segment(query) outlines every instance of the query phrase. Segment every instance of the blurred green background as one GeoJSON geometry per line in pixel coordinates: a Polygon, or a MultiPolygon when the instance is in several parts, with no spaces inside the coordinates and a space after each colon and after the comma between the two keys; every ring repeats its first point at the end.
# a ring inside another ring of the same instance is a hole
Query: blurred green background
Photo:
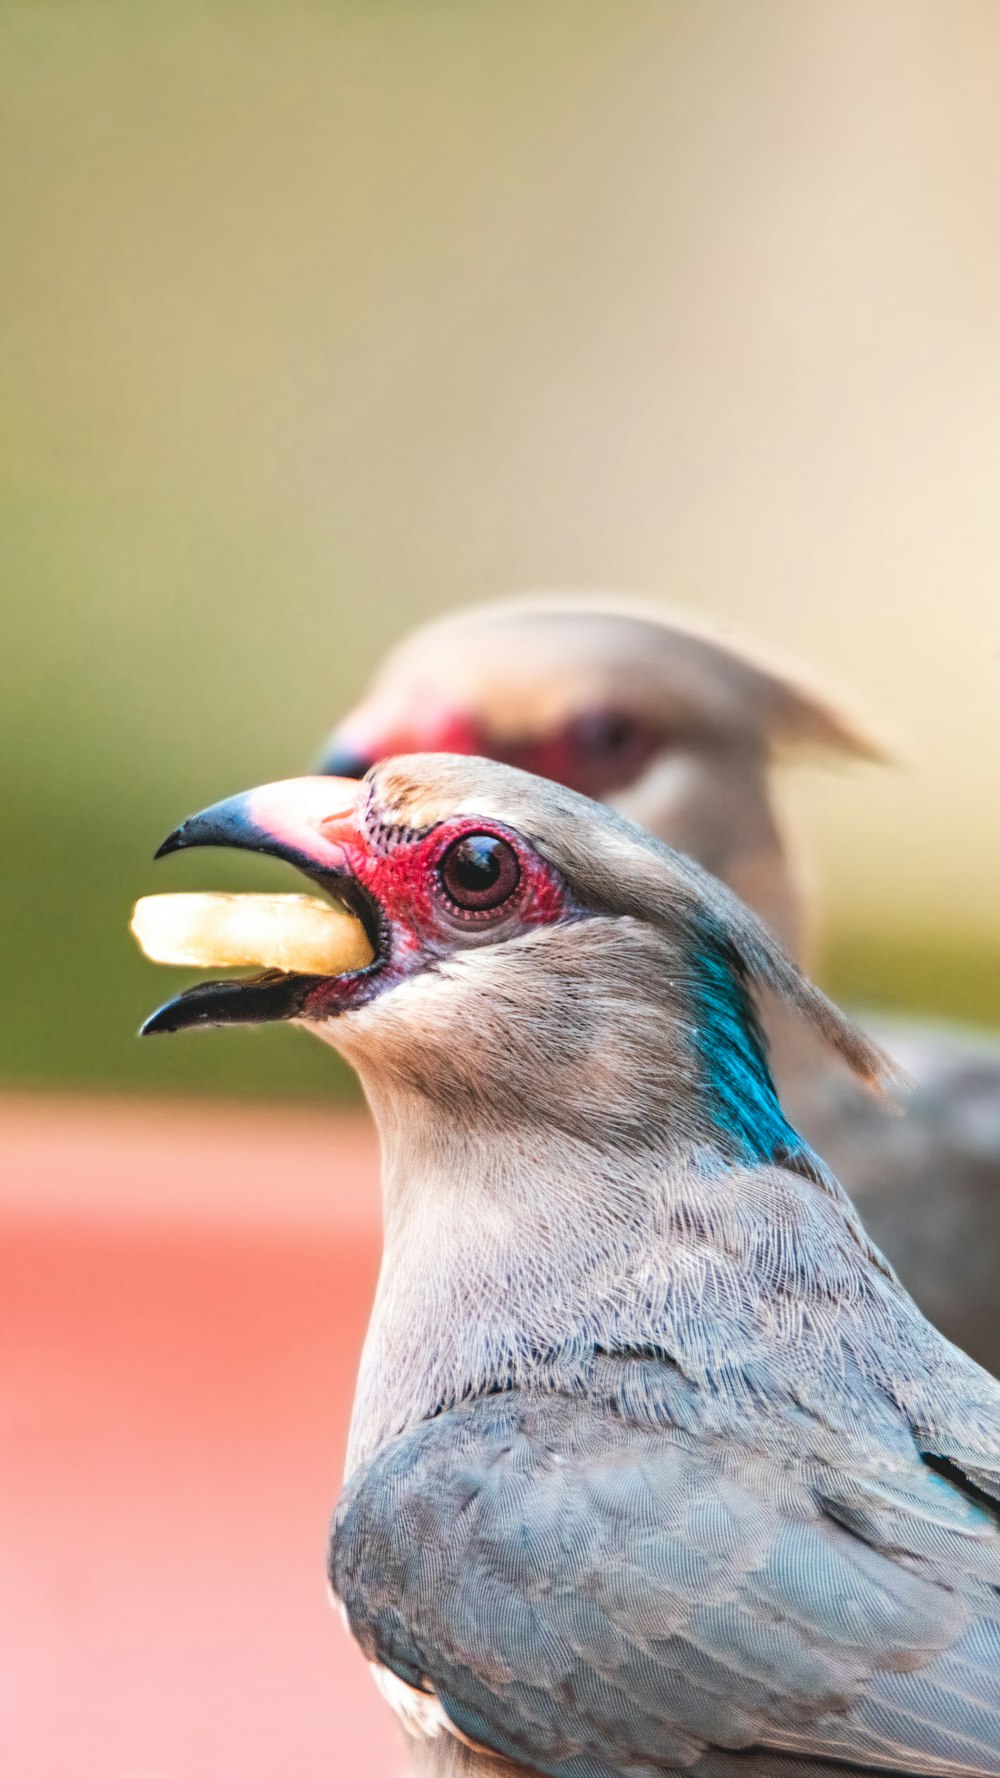
{"type": "Polygon", "coordinates": [[[696,0],[588,5],[585,0],[371,0],[367,2],[10,0],[0,7],[0,183],[5,270],[0,298],[0,554],[6,626],[0,724],[4,744],[2,1077],[9,1083],[299,1094],[346,1090],[330,1054],[290,1031],[216,1033],[140,1046],[133,1030],[171,984],[133,954],[125,929],[130,901],[152,888],[288,883],[279,867],[220,855],[149,864],[156,842],[185,814],[227,792],[301,769],[389,640],[429,611],[531,585],[625,586],[737,622],[824,676],[902,747],[897,771],[798,772],[788,796],[824,891],[823,977],[848,998],[991,1021],[1000,1007],[998,784],[1000,498],[1000,9],[990,0],[696,0]]]}

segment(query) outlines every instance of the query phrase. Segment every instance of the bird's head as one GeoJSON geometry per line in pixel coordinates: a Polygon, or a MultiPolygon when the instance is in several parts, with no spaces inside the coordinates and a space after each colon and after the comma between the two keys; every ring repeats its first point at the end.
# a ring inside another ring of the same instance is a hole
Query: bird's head
{"type": "Polygon", "coordinates": [[[331,973],[286,965],[250,980],[211,981],[177,997],[149,1019],[149,1034],[199,1025],[294,1020],[313,1028],[355,1064],[378,1111],[403,1100],[435,1101],[451,1118],[474,1117],[498,1130],[545,1123],[597,1140],[714,1142],[732,1154],[768,1156],[793,1140],[774,1098],[754,1010],[755,996],[766,987],[794,1003],[859,1073],[876,1082],[884,1059],[801,974],[760,921],[719,883],[638,827],[571,791],[496,762],[430,753],[384,761],[359,782],[320,776],[272,784],[215,805],[184,823],[161,850],[203,846],[241,847],[284,858],[347,908],[366,945],[362,966],[331,973]]]}
{"type": "Polygon", "coordinates": [[[879,746],[829,700],[780,667],[723,637],[697,630],[689,621],[622,601],[568,596],[518,599],[462,611],[417,630],[390,653],[359,705],[335,728],[322,757],[321,769],[340,776],[360,776],[379,759],[421,750],[480,755],[535,773],[615,807],[703,864],[758,910],[795,952],[802,938],[797,877],[771,804],[770,767],[804,753],[879,758],[879,746]]]}
{"type": "Polygon", "coordinates": [[[808,747],[866,758],[880,757],[877,744],[825,698],[738,645],[695,628],[690,621],[616,600],[553,595],[518,599],[460,611],[416,630],[386,658],[361,703],[337,725],[322,756],[322,769],[338,776],[360,776],[381,758],[423,750],[473,754],[512,764],[604,801],[631,790],[658,760],[692,754],[767,759],[782,751],[808,747]]]}

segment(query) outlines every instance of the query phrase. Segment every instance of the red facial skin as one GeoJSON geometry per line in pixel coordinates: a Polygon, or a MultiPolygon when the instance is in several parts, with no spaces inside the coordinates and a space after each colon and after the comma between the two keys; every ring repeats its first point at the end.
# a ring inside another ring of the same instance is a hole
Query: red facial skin
{"type": "Polygon", "coordinates": [[[430,963],[477,944],[503,941],[574,916],[577,911],[560,876],[516,832],[497,822],[469,816],[447,821],[421,836],[363,821],[353,837],[346,837],[339,817],[334,842],[340,857],[338,871],[353,878],[372,896],[382,914],[384,955],[365,971],[320,981],[305,1001],[304,1016],[320,1019],[365,1003],[430,963]],[[458,905],[446,891],[439,870],[446,853],[464,836],[486,834],[508,845],[516,856],[520,877],[510,895],[497,908],[469,910],[458,905]]]}
{"type": "Polygon", "coordinates": [[[270,970],[250,980],[201,983],[166,1002],[142,1026],[145,1036],[212,1024],[256,1024],[285,1019],[324,1019],[363,1004],[412,974],[466,948],[507,941],[542,926],[583,914],[560,877],[517,832],[489,819],[461,815],[422,832],[381,822],[372,809],[370,784],[333,775],[306,777],[265,785],[219,802],[189,818],[163,843],[160,854],[199,845],[223,845],[269,854],[295,866],[330,893],[356,905],[372,934],[376,956],[365,968],[333,977],[270,970]],[[449,850],[472,835],[494,842],[500,851],[472,847],[449,859],[449,850]]]}
{"type": "Polygon", "coordinates": [[[622,730],[620,742],[612,747],[601,743],[601,727],[623,721],[610,712],[592,711],[575,718],[556,731],[524,741],[490,745],[483,749],[503,763],[516,766],[598,800],[633,784],[662,746],[662,738],[637,723],[622,730]]]}
{"type": "Polygon", "coordinates": [[[411,752],[444,752],[490,758],[532,773],[598,799],[632,784],[668,739],[626,713],[598,707],[578,713],[552,732],[524,737],[496,737],[474,718],[457,709],[426,712],[420,720],[379,733],[347,722],[337,738],[347,751],[368,762],[411,752]]]}

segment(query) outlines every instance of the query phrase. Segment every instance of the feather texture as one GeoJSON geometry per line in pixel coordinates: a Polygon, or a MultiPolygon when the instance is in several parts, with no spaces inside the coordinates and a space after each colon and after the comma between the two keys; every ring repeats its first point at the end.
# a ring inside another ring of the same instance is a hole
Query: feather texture
{"type": "Polygon", "coordinates": [[[570,792],[486,762],[426,756],[386,763],[371,775],[373,836],[464,816],[516,830],[567,884],[565,911],[554,923],[452,951],[324,1032],[358,1067],[381,1129],[386,1250],[356,1396],[346,1488],[332,1529],[330,1579],[366,1656],[405,1689],[407,1723],[450,1727],[418,1745],[418,1769],[441,1777],[649,1778],[673,1770],[723,1778],[886,1772],[927,1777],[1000,1775],[1000,1385],[929,1325],[872,1243],[839,1184],[778,1109],[752,1009],[758,993],[777,993],[867,1079],[881,1072],[881,1055],[801,974],[760,921],[702,871],[641,830],[570,792]]]}
{"type": "MultiPolygon", "coordinates": [[[[414,736],[425,746],[456,745],[454,722],[446,740],[435,740],[430,716],[441,709],[462,715],[467,750],[528,765],[547,776],[574,782],[598,795],[721,878],[760,914],[796,956],[805,952],[808,917],[799,862],[774,803],[773,766],[790,755],[809,750],[856,760],[884,760],[887,750],[835,701],[786,666],[723,634],[700,629],[687,616],[614,596],[538,596],[462,611],[414,632],[386,661],[343,732],[359,737],[370,759],[414,736]],[[596,710],[627,719],[648,744],[610,764],[590,757],[573,724],[596,710]]],[[[772,1003],[763,1004],[762,1017],[784,1111],[806,1140],[828,1158],[875,1234],[931,1318],[991,1369],[1000,1371],[1000,1317],[995,1306],[1000,1254],[1000,1046],[976,1034],[873,1020],[871,1030],[905,1066],[909,1088],[897,1101],[903,1117],[883,1117],[772,1003]]],[[[762,1101],[759,1128],[778,1126],[762,1101]]],[[[848,1061],[865,1068],[858,1051],[848,1061]]]]}
{"type": "Polygon", "coordinates": [[[332,1575],[365,1653],[435,1693],[448,1717],[468,1739],[553,1778],[600,1778],[679,1771],[732,1777],[744,1771],[836,1770],[995,1774],[1000,1768],[1000,1536],[991,1517],[926,1471],[916,1454],[892,1467],[873,1454],[867,1468],[779,1458],[748,1416],[739,1438],[674,1430],[649,1363],[644,1378],[645,1404],[625,1403],[607,1365],[597,1365],[584,1399],[524,1390],[455,1408],[390,1442],[348,1488],[334,1527],[332,1575]]]}

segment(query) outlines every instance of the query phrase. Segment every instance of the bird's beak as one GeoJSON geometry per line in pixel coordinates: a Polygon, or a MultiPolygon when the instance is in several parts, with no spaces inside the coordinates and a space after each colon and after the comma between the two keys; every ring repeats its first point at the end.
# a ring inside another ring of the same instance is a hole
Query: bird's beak
{"type": "Polygon", "coordinates": [[[339,728],[329,738],[319,755],[316,765],[317,773],[343,780],[359,780],[380,758],[385,757],[385,749],[370,736],[363,739],[339,728]]]}
{"type": "Polygon", "coordinates": [[[405,753],[416,749],[395,743],[402,739],[405,726],[388,719],[386,711],[361,705],[339,722],[322,747],[316,763],[317,772],[342,780],[359,780],[375,763],[391,754],[405,753]]]}
{"type": "Polygon", "coordinates": [[[180,850],[207,846],[243,849],[279,857],[310,875],[340,874],[345,868],[346,850],[363,844],[359,810],[362,794],[359,783],[351,779],[317,776],[278,781],[226,799],[187,819],[165,839],[155,854],[156,859],[180,850]]]}
{"type": "MultiPolygon", "coordinates": [[[[305,970],[284,964],[250,980],[225,980],[200,984],[166,1003],[143,1025],[144,1036],[200,1025],[255,1023],[294,1018],[327,1017],[349,1004],[360,982],[380,966],[380,917],[378,908],[360,880],[368,850],[362,824],[367,788],[353,780],[317,776],[272,783],[217,803],[184,821],[158,848],[157,858],[184,849],[214,846],[247,850],[275,856],[293,865],[334,898],[338,910],[304,897],[150,897],[143,904],[146,924],[134,923],[145,949],[161,961],[191,961],[189,954],[172,956],[146,939],[157,928],[155,901],[217,904],[224,899],[237,905],[241,950],[238,957],[216,938],[218,954],[196,958],[214,966],[296,955],[294,927],[305,918],[316,932],[316,916],[326,915],[331,933],[330,968],[305,970]],[[247,903],[267,902],[267,940],[253,950],[253,910],[247,915],[247,903]]],[[[176,931],[176,911],[168,910],[176,931]]]]}

